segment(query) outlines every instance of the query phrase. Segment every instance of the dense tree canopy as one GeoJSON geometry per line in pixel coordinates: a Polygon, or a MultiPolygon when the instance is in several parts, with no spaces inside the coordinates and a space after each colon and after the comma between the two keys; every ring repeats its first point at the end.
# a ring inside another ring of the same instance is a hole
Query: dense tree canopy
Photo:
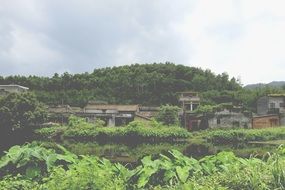
{"type": "Polygon", "coordinates": [[[0,131],[2,135],[6,135],[11,133],[19,129],[30,127],[30,125],[39,124],[43,122],[46,119],[47,113],[43,104],[38,101],[33,94],[28,93],[18,94],[12,93],[5,97],[0,100],[0,131]]]}
{"type": "Polygon", "coordinates": [[[27,77],[21,76],[11,76],[4,78],[0,78],[0,84],[18,84],[26,86],[36,93],[38,99],[48,104],[68,104],[76,106],[83,106],[89,100],[100,100],[112,103],[139,104],[148,105],[177,104],[177,92],[188,90],[203,92],[213,90],[218,91],[231,90],[239,90],[241,87],[235,78],[231,78],[225,73],[216,75],[209,70],[204,70],[197,68],[180,65],[176,65],[172,63],[156,63],[152,64],[137,64],[108,68],[96,69],[91,73],[73,74],[65,73],[61,75],[56,74],[52,77],[43,77],[31,76],[27,77]]]}

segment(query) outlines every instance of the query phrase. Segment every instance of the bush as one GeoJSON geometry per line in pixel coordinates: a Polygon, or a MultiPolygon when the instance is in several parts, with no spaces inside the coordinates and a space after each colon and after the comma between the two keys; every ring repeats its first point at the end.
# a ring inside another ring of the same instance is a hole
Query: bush
{"type": "Polygon", "coordinates": [[[239,143],[241,143],[251,141],[263,141],[281,139],[285,138],[285,128],[283,127],[279,127],[277,128],[256,129],[240,129],[220,130],[208,131],[206,137],[207,141],[211,142],[215,144],[239,143]]]}
{"type": "Polygon", "coordinates": [[[54,136],[62,132],[64,138],[81,139],[85,140],[108,141],[131,141],[135,142],[142,141],[152,141],[150,142],[159,141],[174,141],[180,139],[184,139],[189,137],[190,133],[186,130],[177,126],[168,127],[161,124],[155,121],[150,122],[150,126],[142,122],[136,121],[131,122],[128,126],[124,127],[101,127],[100,122],[96,125],[88,123],[82,120],[76,121],[73,117],[68,127],[61,127],[43,128],[35,131],[35,132],[45,138],[54,136]]]}
{"type": "Polygon", "coordinates": [[[158,115],[156,116],[156,120],[160,122],[164,125],[178,125],[179,123],[178,116],[178,112],[180,109],[180,108],[176,106],[164,105],[166,106],[161,106],[158,115]]]}

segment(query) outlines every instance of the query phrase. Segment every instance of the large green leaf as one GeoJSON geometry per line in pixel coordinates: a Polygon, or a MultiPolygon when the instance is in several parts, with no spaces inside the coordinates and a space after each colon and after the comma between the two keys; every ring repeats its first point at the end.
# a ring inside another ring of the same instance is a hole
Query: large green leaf
{"type": "Polygon", "coordinates": [[[25,174],[27,175],[25,176],[32,179],[41,175],[41,171],[39,167],[35,166],[31,166],[27,168],[25,174]]]}
{"type": "Polygon", "coordinates": [[[182,168],[183,167],[177,166],[176,168],[176,172],[180,181],[183,183],[185,183],[187,180],[189,176],[189,173],[190,167],[187,166],[182,168]]]}

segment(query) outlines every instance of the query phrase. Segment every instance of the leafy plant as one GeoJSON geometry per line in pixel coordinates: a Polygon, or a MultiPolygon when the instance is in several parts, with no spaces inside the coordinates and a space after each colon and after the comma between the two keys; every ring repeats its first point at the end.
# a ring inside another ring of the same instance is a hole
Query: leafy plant
{"type": "Polygon", "coordinates": [[[67,166],[68,164],[75,163],[77,158],[74,154],[70,153],[58,144],[58,148],[62,150],[63,154],[59,154],[54,151],[56,150],[51,149],[47,149],[41,146],[34,144],[27,144],[23,146],[16,145],[10,148],[6,153],[0,160],[0,167],[1,175],[10,174],[15,174],[19,173],[31,179],[39,177],[45,174],[49,171],[55,166],[60,165],[67,166]]]}

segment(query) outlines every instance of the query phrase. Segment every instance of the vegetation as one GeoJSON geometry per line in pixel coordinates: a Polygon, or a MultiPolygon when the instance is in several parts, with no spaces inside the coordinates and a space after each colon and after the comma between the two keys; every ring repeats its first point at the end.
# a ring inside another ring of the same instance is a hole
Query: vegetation
{"type": "Polygon", "coordinates": [[[67,73],[61,75],[55,74],[52,78],[32,76],[27,77],[21,76],[11,76],[4,78],[0,77],[0,84],[11,84],[11,83],[23,85],[28,87],[35,92],[39,100],[47,104],[53,104],[57,105],[62,103],[77,106],[84,106],[90,100],[99,100],[111,103],[154,105],[160,106],[166,104],[174,105],[178,103],[176,95],[177,92],[191,89],[199,92],[211,90],[221,91],[226,90],[237,90],[241,88],[238,82],[235,78],[231,78],[225,73],[216,75],[209,70],[204,70],[197,68],[180,65],[176,65],[172,63],[156,63],[152,64],[137,64],[108,68],[96,69],[91,73],[76,74],[74,75],[67,73]]]}
{"type": "Polygon", "coordinates": [[[249,141],[266,141],[271,140],[284,139],[285,137],[285,127],[277,127],[279,128],[274,127],[276,128],[255,129],[237,129],[219,130],[215,130],[203,132],[205,136],[203,137],[205,138],[210,142],[216,144],[240,143],[245,143],[249,141]]]}
{"type": "Polygon", "coordinates": [[[105,159],[101,159],[97,157],[83,156],[78,157],[64,150],[64,154],[57,154],[54,150],[50,150],[39,146],[26,145],[22,147],[12,147],[0,161],[0,170],[7,168],[8,161],[10,168],[17,168],[17,166],[29,166],[29,163],[42,163],[40,169],[44,169],[44,172],[34,172],[34,168],[22,172],[20,169],[8,175],[4,172],[0,180],[0,189],[47,189],[51,190],[104,189],[188,189],[198,190],[230,189],[238,190],[245,189],[261,190],[272,189],[285,189],[285,150],[281,145],[278,149],[277,152],[266,156],[263,160],[252,157],[247,159],[236,157],[232,152],[221,152],[216,155],[211,156],[207,156],[199,160],[187,157],[178,151],[174,150],[165,152],[166,153],[150,156],[146,156],[139,161],[137,168],[129,169],[122,165],[117,163],[112,163],[105,159]],[[53,160],[48,170],[45,170],[49,162],[43,162],[47,156],[45,152],[53,152],[53,160]],[[19,155],[14,160],[10,155],[19,155]],[[58,162],[54,161],[59,159],[66,162],[58,162]],[[27,164],[22,164],[22,160],[24,160],[27,164]]]}
{"type": "Polygon", "coordinates": [[[87,123],[84,119],[78,119],[74,116],[69,119],[69,125],[61,127],[55,126],[48,128],[44,128],[36,130],[36,133],[43,137],[48,137],[57,136],[56,134],[62,133],[63,138],[82,140],[93,140],[103,142],[113,141],[130,142],[135,142],[144,141],[148,142],[167,141],[174,141],[188,138],[191,134],[186,130],[177,126],[165,126],[155,121],[146,124],[142,122],[136,121],[131,122],[125,127],[103,127],[103,123],[100,121],[98,121],[94,124],[87,123]]]}
{"type": "Polygon", "coordinates": [[[16,144],[21,144],[25,142],[29,138],[33,135],[33,131],[36,125],[40,124],[46,120],[47,114],[45,106],[37,100],[33,94],[29,93],[17,94],[13,93],[1,98],[0,99],[0,155],[2,152],[2,150],[6,150],[6,148],[16,144]]]}
{"type": "Polygon", "coordinates": [[[46,118],[47,117],[47,113],[43,104],[42,104],[38,101],[37,100],[33,94],[28,93],[20,94],[13,93],[1,99],[0,100],[0,118],[1,122],[0,125],[0,129],[1,133],[6,133],[5,135],[10,132],[14,131],[18,129],[22,129],[26,127],[30,127],[31,125],[38,124],[42,123],[46,118]]]}
{"type": "Polygon", "coordinates": [[[156,115],[156,120],[164,125],[179,125],[178,110],[179,112],[180,108],[176,106],[164,105],[166,106],[161,106],[157,116],[156,115]]]}
{"type": "Polygon", "coordinates": [[[34,144],[26,144],[21,147],[17,145],[10,148],[8,152],[1,158],[0,163],[0,176],[15,174],[25,175],[27,178],[31,179],[39,177],[45,175],[53,167],[60,164],[61,165],[66,166],[66,164],[74,163],[77,158],[75,155],[70,154],[61,146],[57,145],[57,148],[61,150],[61,154],[56,153],[54,149],[47,149],[41,146],[34,144]]]}

